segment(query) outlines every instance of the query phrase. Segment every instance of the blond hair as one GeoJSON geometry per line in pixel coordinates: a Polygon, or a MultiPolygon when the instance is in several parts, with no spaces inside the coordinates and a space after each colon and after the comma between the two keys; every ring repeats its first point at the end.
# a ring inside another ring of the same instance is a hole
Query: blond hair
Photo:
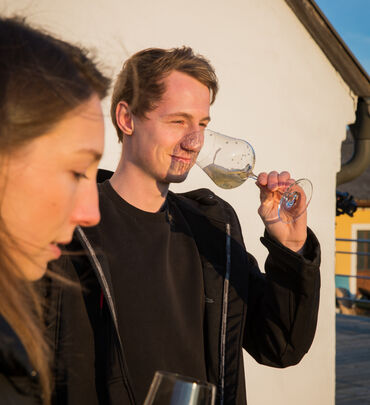
{"type": "Polygon", "coordinates": [[[186,74],[194,78],[204,85],[209,89],[211,96],[211,105],[214,101],[218,90],[218,83],[215,71],[207,59],[200,55],[196,55],[190,47],[182,47],[170,49],[151,48],[143,50],[135,54],[124,63],[116,81],[113,92],[111,106],[111,119],[116,129],[119,141],[122,141],[123,134],[116,121],[116,109],[119,102],[124,100],[129,105],[132,113],[140,117],[145,117],[146,113],[152,110],[156,107],[156,103],[160,100],[165,90],[163,83],[163,79],[173,71],[178,71],[186,74]]]}

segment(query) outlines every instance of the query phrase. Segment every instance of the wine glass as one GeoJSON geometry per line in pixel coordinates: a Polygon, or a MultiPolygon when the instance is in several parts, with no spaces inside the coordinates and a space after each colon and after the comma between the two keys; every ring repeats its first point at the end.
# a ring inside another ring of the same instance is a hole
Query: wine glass
{"type": "MultiPolygon", "coordinates": [[[[204,144],[197,158],[197,164],[213,181],[218,186],[225,189],[231,189],[240,186],[246,179],[251,178],[257,181],[257,177],[253,172],[255,161],[255,152],[252,146],[245,140],[230,137],[213,131],[207,128],[204,132],[204,144]]],[[[278,208],[278,216],[281,221],[285,223],[290,223],[296,221],[306,210],[312,196],[313,187],[311,181],[307,179],[298,179],[300,180],[288,182],[285,186],[281,186],[279,192],[281,195],[278,208]]]]}
{"type": "Polygon", "coordinates": [[[200,381],[193,378],[174,373],[163,371],[156,371],[147,395],[143,405],[214,405],[216,396],[216,387],[212,384],[200,381]]]}

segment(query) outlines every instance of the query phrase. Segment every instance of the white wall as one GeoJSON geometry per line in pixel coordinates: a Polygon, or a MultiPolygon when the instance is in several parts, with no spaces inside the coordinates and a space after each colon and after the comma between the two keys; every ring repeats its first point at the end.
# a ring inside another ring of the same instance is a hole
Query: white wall
{"type": "MultiPolygon", "coordinates": [[[[254,145],[257,155],[256,172],[289,169],[296,178],[309,177],[314,185],[314,195],[309,210],[309,223],[322,243],[322,290],[318,329],[312,349],[299,365],[285,370],[276,370],[258,365],[246,354],[247,389],[249,405],[264,405],[269,403],[291,405],[334,404],[335,362],[334,262],[335,176],[340,166],[340,143],[345,138],[345,126],[354,120],[355,99],[338,74],[283,0],[190,0],[186,1],[162,0],[89,0],[0,0],[0,12],[10,14],[16,10],[66,39],[94,47],[106,66],[108,74],[116,74],[125,58],[138,50],[151,46],[166,47],[189,45],[209,58],[218,73],[221,90],[212,111],[212,121],[210,128],[247,140],[254,145]]],[[[172,187],[177,191],[207,186],[234,205],[240,217],[247,247],[256,255],[262,267],[266,252],[258,240],[264,229],[257,215],[258,191],[252,180],[237,189],[228,191],[218,189],[199,168],[194,168],[184,185],[172,187]]],[[[120,152],[113,128],[109,121],[109,99],[106,104],[107,120],[106,152],[100,167],[114,169],[120,152]]]]}

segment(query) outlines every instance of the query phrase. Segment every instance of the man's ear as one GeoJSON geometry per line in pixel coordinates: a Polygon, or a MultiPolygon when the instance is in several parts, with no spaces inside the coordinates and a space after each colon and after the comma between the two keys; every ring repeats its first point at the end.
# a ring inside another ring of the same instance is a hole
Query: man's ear
{"type": "Polygon", "coordinates": [[[128,135],[132,135],[132,134],[134,130],[134,123],[131,111],[126,101],[121,101],[117,104],[116,111],[116,122],[118,126],[122,131],[124,134],[128,135]]]}

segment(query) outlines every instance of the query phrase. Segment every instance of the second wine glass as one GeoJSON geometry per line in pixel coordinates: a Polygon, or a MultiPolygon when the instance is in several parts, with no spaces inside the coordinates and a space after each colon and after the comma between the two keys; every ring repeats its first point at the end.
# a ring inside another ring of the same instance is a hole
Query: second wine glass
{"type": "MultiPolygon", "coordinates": [[[[257,176],[253,173],[256,157],[253,147],[245,140],[234,138],[218,133],[207,128],[204,132],[204,144],[198,156],[196,163],[213,181],[218,186],[225,189],[231,189],[239,186],[249,178],[257,180],[257,176]]],[[[288,183],[285,186],[279,187],[280,192],[278,212],[279,219],[285,223],[291,223],[298,219],[306,210],[311,199],[313,187],[311,181],[307,179],[300,179],[296,181],[288,183]]]]}
{"type": "Polygon", "coordinates": [[[193,378],[174,373],[163,371],[156,371],[149,390],[143,405],[215,405],[216,389],[215,385],[197,380],[193,378]]]}

